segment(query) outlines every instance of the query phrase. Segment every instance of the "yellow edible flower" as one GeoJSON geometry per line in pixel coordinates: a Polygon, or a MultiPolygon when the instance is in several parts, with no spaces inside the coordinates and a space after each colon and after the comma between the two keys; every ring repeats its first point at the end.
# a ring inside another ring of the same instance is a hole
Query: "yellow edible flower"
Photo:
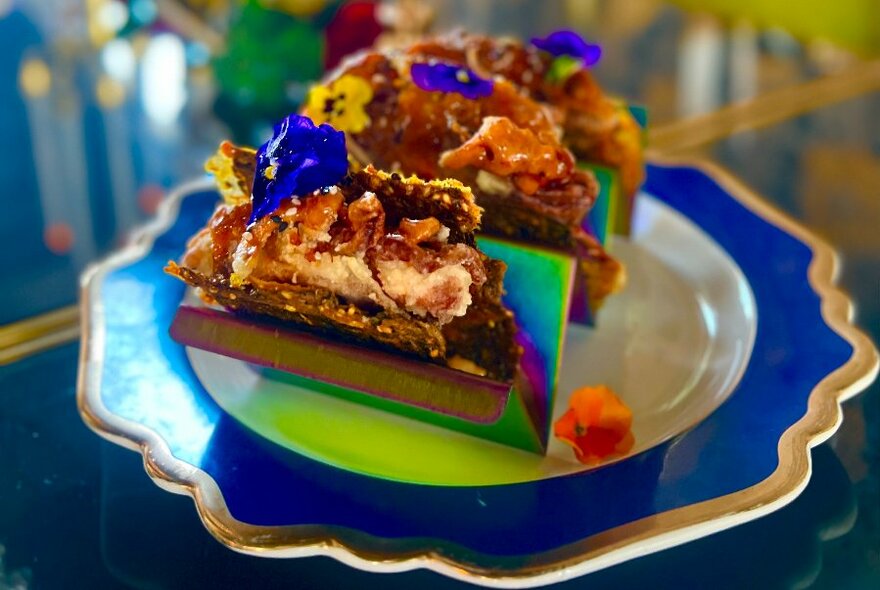
{"type": "Polygon", "coordinates": [[[370,119],[364,108],[371,100],[373,96],[372,88],[368,82],[360,77],[348,74],[341,77],[331,84],[326,86],[313,86],[309,93],[304,114],[313,120],[316,124],[329,123],[332,127],[345,132],[358,133],[364,130],[370,123],[370,119]]]}
{"type": "Polygon", "coordinates": [[[219,191],[227,204],[238,205],[248,201],[250,197],[250,184],[252,180],[247,173],[248,163],[252,169],[252,163],[255,157],[255,150],[236,146],[230,142],[223,141],[216,153],[205,163],[205,170],[215,177],[219,191]]]}

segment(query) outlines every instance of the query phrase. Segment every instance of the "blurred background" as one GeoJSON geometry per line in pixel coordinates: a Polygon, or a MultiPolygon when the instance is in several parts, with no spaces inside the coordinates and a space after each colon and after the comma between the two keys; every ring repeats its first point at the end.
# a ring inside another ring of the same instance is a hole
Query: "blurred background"
{"type": "Polygon", "coordinates": [[[528,37],[566,24],[603,44],[606,52],[595,73],[608,90],[649,107],[654,151],[699,150],[713,154],[736,171],[748,170],[746,180],[809,222],[824,226],[832,241],[853,242],[860,254],[876,244],[870,224],[880,219],[876,195],[878,134],[876,65],[860,76],[851,74],[880,51],[880,9],[874,0],[801,1],[793,11],[788,3],[633,0],[384,0],[0,0],[0,34],[4,49],[0,63],[0,126],[3,144],[0,177],[14,213],[0,218],[2,235],[15,238],[16,247],[0,251],[5,286],[0,292],[0,326],[76,302],[75,279],[85,264],[117,245],[130,228],[151,214],[169,187],[201,173],[201,164],[222,137],[259,145],[274,121],[297,108],[309,83],[348,52],[370,45],[381,35],[409,35],[455,27],[528,37]],[[668,125],[799,86],[807,81],[842,73],[843,79],[827,88],[790,92],[723,121],[704,120],[685,128],[668,125]],[[846,190],[852,203],[842,212],[831,195],[846,190]],[[782,121],[775,131],[755,132],[755,128],[782,121]],[[771,148],[778,150],[773,158],[755,158],[771,148]],[[804,174],[791,177],[793,164],[804,174]]]}
{"type": "MultiPolygon", "coordinates": [[[[106,543],[108,498],[97,501],[101,469],[117,455],[83,428],[72,404],[77,328],[77,276],[86,265],[121,244],[132,228],[148,219],[171,187],[202,174],[202,164],[223,137],[258,145],[266,139],[273,121],[296,109],[309,83],[348,52],[370,45],[381,36],[405,36],[455,27],[525,37],[571,27],[603,45],[604,54],[594,72],[607,91],[648,107],[650,157],[709,157],[730,169],[769,200],[828,239],[843,255],[841,282],[854,296],[860,325],[880,341],[880,3],[875,0],[764,2],[757,0],[374,0],[0,0],[0,200],[6,213],[0,216],[2,283],[0,290],[0,383],[20,385],[0,389],[0,475],[0,525],[0,587],[27,587],[32,579],[57,580],[38,560],[58,561],[52,539],[29,537],[19,518],[47,499],[70,507],[106,543]],[[64,449],[77,451],[70,466],[57,464],[64,449]],[[32,357],[36,352],[64,342],[73,343],[32,357]]],[[[877,386],[847,405],[844,429],[822,451],[828,469],[844,478],[811,483],[813,502],[796,514],[807,521],[826,504],[824,488],[843,486],[859,512],[831,527],[823,544],[812,548],[801,575],[784,574],[789,586],[862,588],[880,582],[880,392],[877,386]]],[[[118,581],[106,551],[86,562],[96,585],[118,581]]],[[[139,491],[159,504],[166,501],[140,472],[139,491]]],[[[197,523],[188,521],[188,532],[204,544],[197,523]]],[[[86,567],[60,559],[64,568],[86,567]]]]}
{"type": "MultiPolygon", "coordinates": [[[[528,37],[566,24],[601,42],[606,50],[595,74],[609,91],[648,106],[656,149],[703,148],[735,169],[749,168],[747,180],[789,208],[799,205],[808,222],[834,214],[827,193],[842,190],[839,183],[876,187],[878,132],[877,104],[867,96],[827,110],[824,94],[794,94],[779,108],[749,113],[754,118],[784,118],[791,122],[786,133],[740,133],[724,142],[710,122],[677,137],[666,125],[822,77],[851,70],[880,51],[880,10],[874,0],[802,1],[796,10],[784,9],[789,3],[632,0],[504,0],[365,1],[313,0],[0,0],[0,37],[3,41],[0,123],[3,145],[0,178],[15,212],[0,219],[2,236],[14,236],[17,247],[0,252],[7,287],[0,294],[0,326],[75,302],[76,276],[86,263],[118,244],[128,230],[151,214],[169,187],[201,173],[201,164],[223,137],[257,145],[265,140],[272,123],[298,107],[309,83],[348,52],[371,45],[379,35],[403,35],[462,26],[472,30],[528,37]],[[793,158],[804,166],[803,186],[788,177],[793,158]],[[779,157],[754,159],[755,150],[778,144],[779,157]]],[[[852,224],[878,220],[876,193],[855,191],[851,195],[874,216],[850,215],[829,228],[832,240],[853,239],[852,224]]],[[[846,87],[829,89],[833,99],[848,95],[846,87]]],[[[753,127],[745,116],[737,124],[753,127]]]]}

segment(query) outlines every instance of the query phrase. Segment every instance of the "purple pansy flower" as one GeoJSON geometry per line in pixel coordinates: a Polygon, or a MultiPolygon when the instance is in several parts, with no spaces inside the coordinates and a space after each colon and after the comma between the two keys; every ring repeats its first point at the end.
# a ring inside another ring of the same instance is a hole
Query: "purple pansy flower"
{"type": "Polygon", "coordinates": [[[347,152],[344,133],[326,124],[317,126],[308,117],[292,114],[275,125],[273,137],[257,150],[255,178],[251,196],[252,206],[251,223],[274,212],[279,206],[282,200],[293,195],[304,196],[322,187],[334,185],[344,177],[348,170],[347,152]]]}
{"type": "Polygon", "coordinates": [[[430,91],[455,92],[469,99],[475,99],[491,95],[493,91],[493,82],[478,76],[468,68],[441,63],[414,63],[411,67],[411,76],[414,83],[423,90],[430,91]]]}
{"type": "Polygon", "coordinates": [[[536,47],[549,53],[554,56],[568,56],[580,60],[584,66],[591,66],[599,61],[602,51],[600,46],[596,44],[591,44],[584,40],[578,33],[568,30],[560,30],[551,33],[543,38],[532,38],[531,43],[536,47]]]}

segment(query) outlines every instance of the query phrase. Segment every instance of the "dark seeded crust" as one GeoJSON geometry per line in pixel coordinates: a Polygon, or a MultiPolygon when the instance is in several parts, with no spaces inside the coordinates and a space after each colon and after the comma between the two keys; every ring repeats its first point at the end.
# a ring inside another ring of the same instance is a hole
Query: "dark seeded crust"
{"type": "Polygon", "coordinates": [[[571,242],[570,238],[571,234],[570,228],[549,216],[538,215],[534,208],[520,201],[516,192],[504,196],[500,196],[487,193],[479,193],[480,202],[487,212],[483,219],[481,230],[486,233],[502,237],[529,242],[535,242],[554,247],[569,249],[571,242]]]}
{"type": "Polygon", "coordinates": [[[439,363],[446,363],[446,340],[436,322],[423,321],[408,314],[368,310],[343,301],[329,291],[309,286],[276,283],[261,281],[238,288],[232,288],[224,278],[210,278],[170,261],[164,270],[170,274],[179,278],[191,286],[201,288],[204,294],[224,307],[237,313],[258,316],[269,316],[301,326],[323,334],[342,335],[348,339],[410,354],[439,363]]]}
{"type": "Polygon", "coordinates": [[[487,371],[489,375],[501,380],[510,381],[514,379],[522,352],[515,340],[516,328],[513,313],[505,308],[501,302],[503,278],[506,266],[503,262],[496,260],[488,260],[486,264],[487,274],[487,281],[483,289],[473,303],[465,316],[456,318],[442,329],[446,340],[448,357],[458,356],[471,360],[487,371]]]}
{"type": "Polygon", "coordinates": [[[405,178],[395,173],[389,173],[375,169],[371,164],[361,170],[350,174],[351,185],[342,188],[347,195],[351,192],[355,198],[360,197],[364,191],[374,192],[384,208],[389,224],[395,225],[404,217],[414,219],[434,217],[451,230],[449,241],[453,243],[462,242],[473,244],[473,233],[480,225],[482,209],[477,206],[471,191],[459,182],[454,180],[435,180],[427,181],[412,177],[405,178]]]}

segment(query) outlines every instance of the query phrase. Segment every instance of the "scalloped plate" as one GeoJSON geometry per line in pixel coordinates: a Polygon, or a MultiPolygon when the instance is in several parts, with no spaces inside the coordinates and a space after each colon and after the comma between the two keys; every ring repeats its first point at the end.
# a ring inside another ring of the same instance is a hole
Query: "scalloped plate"
{"type": "MultiPolygon", "coordinates": [[[[183,188],[167,201],[161,215],[132,245],[86,272],[83,281],[83,339],[77,403],[86,422],[103,436],[143,452],[147,471],[161,487],[192,495],[206,527],[234,550],[276,556],[330,555],[363,570],[390,572],[425,567],[455,578],[489,586],[526,587],[560,581],[745,522],[783,506],[802,490],[809,476],[809,448],[828,438],[841,421],[839,402],[863,389],[877,373],[877,353],[870,341],[850,324],[850,303],[834,285],[834,255],[828,247],[712,165],[649,165],[645,192],[653,198],[637,213],[644,222],[653,206],[664,212],[654,219],[687,218],[682,224],[669,223],[654,239],[636,232],[636,245],[662,249],[663,262],[702,307],[702,333],[714,337],[688,343],[696,352],[726,338],[731,352],[708,374],[728,376],[705,387],[678,388],[654,400],[661,406],[683,398],[700,411],[667,411],[662,435],[647,438],[637,454],[599,469],[544,473],[539,477],[449,481],[394,476],[340,462],[339,456],[360,456],[357,465],[369,464],[371,446],[354,439],[327,457],[297,446],[298,454],[256,435],[225,413],[205,389],[209,368],[194,369],[185,349],[168,338],[168,324],[184,293],[183,285],[162,275],[162,263],[179,255],[188,236],[203,223],[216,197],[203,181],[183,188]],[[707,297],[687,275],[713,276],[703,262],[713,251],[730,282],[707,281],[729,306],[707,297]],[[712,238],[701,243],[680,239],[693,225],[712,238]]],[[[624,395],[657,395],[664,382],[643,364],[628,372],[624,395]]],[[[660,308],[633,307],[643,315],[628,320],[648,327],[660,308]]],[[[466,444],[447,463],[474,461],[474,448],[466,444]]],[[[677,377],[700,373],[695,352],[677,377]]],[[[411,444],[400,451],[417,464],[424,449],[411,444]]],[[[651,273],[624,252],[638,281],[651,273]]],[[[610,318],[602,328],[612,340],[619,324],[610,318]]],[[[267,436],[266,424],[249,423],[239,414],[245,424],[267,436]]],[[[495,458],[501,466],[512,460],[507,449],[495,458]]],[[[661,330],[649,344],[663,343],[661,330]]]]}

